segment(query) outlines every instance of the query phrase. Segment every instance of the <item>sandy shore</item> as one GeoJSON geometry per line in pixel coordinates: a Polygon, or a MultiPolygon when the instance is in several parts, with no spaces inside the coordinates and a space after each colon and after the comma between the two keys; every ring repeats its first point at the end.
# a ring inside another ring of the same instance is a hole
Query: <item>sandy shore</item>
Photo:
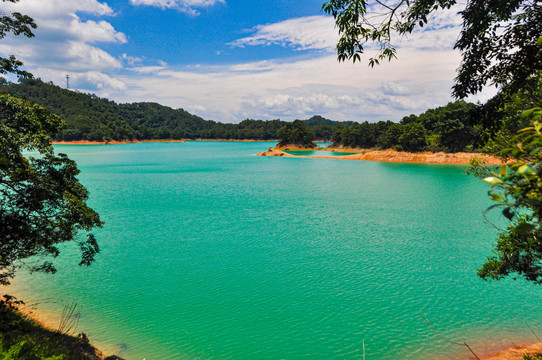
{"type": "MultiPolygon", "coordinates": [[[[497,352],[484,354],[476,354],[483,360],[523,360],[524,354],[542,353],[542,342],[540,343],[536,343],[524,345],[520,345],[497,352]]],[[[22,308],[20,311],[45,327],[54,331],[58,326],[58,319],[53,315],[44,313],[41,311],[33,311],[27,308],[22,308]]],[[[103,352],[97,349],[96,356],[103,360],[106,357],[103,352]]],[[[103,344],[100,348],[103,350],[103,344]]],[[[110,348],[109,353],[113,351],[110,348]]]]}
{"type": "MultiPolygon", "coordinates": [[[[477,355],[483,360],[523,360],[523,355],[542,352],[542,342],[511,347],[500,351],[487,351],[483,353],[477,352],[477,355]]],[[[38,309],[36,305],[29,304],[27,305],[20,306],[19,311],[28,316],[43,326],[53,331],[57,329],[59,325],[59,319],[57,314],[50,313],[46,312],[42,309],[38,309]]],[[[114,353],[115,349],[104,344],[96,344],[99,348],[96,352],[96,356],[101,359],[105,359],[104,351],[105,349],[105,353],[114,353]]],[[[0,286],[0,294],[5,293],[6,287],[0,286]]],[[[467,359],[474,359],[474,357],[472,356],[467,359]]],[[[83,329],[79,329],[76,331],[84,331],[83,329]]],[[[488,344],[490,349],[492,348],[490,344],[488,344]]]]}
{"type": "Polygon", "coordinates": [[[535,344],[523,345],[519,345],[515,347],[504,350],[492,355],[482,356],[481,359],[484,360],[523,360],[524,353],[525,354],[542,353],[542,343],[533,343],[535,344]]]}
{"type": "Polygon", "coordinates": [[[279,140],[274,139],[268,140],[248,139],[207,139],[197,138],[199,139],[195,139],[189,140],[191,139],[186,139],[186,141],[199,141],[218,142],[278,142],[279,140]]]}
{"type": "MultiPolygon", "coordinates": [[[[300,155],[292,155],[276,148],[269,148],[268,150],[257,154],[259,156],[299,157],[304,158],[321,158],[347,160],[370,161],[391,162],[414,163],[445,164],[469,164],[473,158],[482,159],[487,165],[499,165],[504,163],[501,160],[493,156],[476,153],[447,153],[441,152],[435,153],[427,152],[419,153],[401,152],[390,149],[386,150],[364,150],[364,152],[350,155],[336,156],[322,156],[316,155],[312,156],[300,155]]],[[[285,147],[280,149],[291,150],[298,150],[298,148],[285,147]]],[[[345,151],[345,149],[340,149],[340,151],[345,151]]],[[[309,149],[299,149],[302,150],[311,150],[309,149]]]]}

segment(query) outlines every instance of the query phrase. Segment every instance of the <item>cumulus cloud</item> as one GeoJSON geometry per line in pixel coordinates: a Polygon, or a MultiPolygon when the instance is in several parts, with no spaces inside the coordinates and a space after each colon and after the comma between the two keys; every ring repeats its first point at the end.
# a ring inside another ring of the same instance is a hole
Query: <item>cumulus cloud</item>
{"type": "Polygon", "coordinates": [[[56,0],[52,2],[51,1],[37,0],[26,0],[16,3],[4,3],[3,6],[7,11],[19,11],[22,13],[27,14],[36,19],[56,19],[61,14],[73,14],[76,12],[83,12],[102,16],[105,15],[113,15],[113,11],[106,3],[95,0],[56,0]]]}
{"type": "MultiPolygon", "coordinates": [[[[229,43],[231,47],[265,46],[276,45],[291,48],[295,50],[318,50],[335,51],[339,35],[333,17],[327,16],[311,16],[291,19],[276,23],[261,25],[246,31],[252,34],[229,43]]],[[[420,50],[449,49],[454,45],[462,21],[459,12],[461,7],[457,5],[449,9],[439,11],[433,14],[427,27],[416,29],[413,33],[404,36],[394,35],[392,39],[393,44],[402,48],[415,48],[420,50]]],[[[376,48],[368,42],[366,49],[376,48]]]]}
{"type": "MultiPolygon", "coordinates": [[[[97,71],[89,71],[87,72],[70,72],[70,84],[71,88],[77,88],[84,92],[97,93],[104,97],[108,96],[112,92],[127,90],[127,85],[122,79],[97,71]]],[[[46,68],[36,68],[35,72],[40,74],[43,78],[56,84],[66,84],[66,72],[61,70],[46,68]]]]}
{"type": "Polygon", "coordinates": [[[127,39],[125,34],[115,30],[111,24],[103,20],[98,22],[90,20],[82,22],[77,15],[72,15],[73,17],[69,26],[63,30],[67,31],[72,38],[77,39],[83,42],[95,43],[96,42],[111,42],[126,43],[127,39]]]}
{"type": "Polygon", "coordinates": [[[404,96],[411,95],[419,91],[415,90],[414,90],[410,88],[409,87],[399,83],[398,82],[390,81],[391,82],[386,82],[381,84],[380,88],[382,89],[382,93],[385,95],[398,96],[404,96]]]}
{"type": "Polygon", "coordinates": [[[404,49],[399,60],[373,68],[358,64],[338,63],[334,54],[307,60],[295,61],[267,61],[242,64],[175,68],[171,67],[134,68],[138,75],[122,77],[127,87],[123,92],[110,92],[114,99],[119,102],[154,101],[176,108],[184,108],[205,118],[226,122],[237,122],[247,117],[265,119],[280,118],[285,120],[302,119],[318,114],[337,120],[376,121],[388,119],[398,121],[404,116],[413,113],[419,113],[431,107],[440,106],[451,100],[450,93],[452,82],[460,57],[458,53],[441,50],[427,52],[422,58],[416,50],[404,49]]]}
{"type": "Polygon", "coordinates": [[[130,3],[137,6],[151,6],[158,7],[164,9],[176,9],[189,14],[193,15],[197,15],[200,13],[195,8],[201,8],[210,7],[215,5],[219,3],[226,4],[225,0],[130,0],[130,3]]]}
{"type": "Polygon", "coordinates": [[[71,41],[66,44],[66,46],[61,46],[65,52],[63,56],[67,62],[66,65],[71,69],[76,71],[93,70],[104,70],[117,69],[121,68],[121,62],[106,52],[100,49],[81,42],[71,41]]]}
{"type": "Polygon", "coordinates": [[[121,59],[126,63],[131,66],[133,66],[138,63],[142,62],[145,59],[142,57],[130,56],[125,53],[123,55],[122,53],[121,59]]]}
{"type": "Polygon", "coordinates": [[[311,16],[309,17],[295,18],[272,24],[258,26],[250,31],[253,35],[239,39],[228,44],[234,47],[278,45],[288,47],[298,50],[321,49],[333,50],[339,37],[337,31],[334,27],[334,21],[332,17],[324,16],[311,16]]]}
{"type": "MultiPolygon", "coordinates": [[[[69,73],[72,86],[83,86],[90,89],[102,89],[109,87],[115,90],[123,88],[122,82],[105,73],[122,69],[122,61],[116,58],[99,47],[97,43],[113,43],[122,44],[128,42],[125,34],[114,29],[110,22],[103,20],[82,20],[78,14],[87,14],[95,16],[113,16],[114,12],[106,3],[95,0],[56,0],[52,2],[40,0],[26,0],[16,3],[4,3],[5,11],[10,12],[17,11],[32,16],[39,27],[34,31],[36,38],[12,37],[6,37],[0,44],[0,52],[4,55],[13,54],[24,61],[26,66],[37,76],[47,80],[58,79],[63,83],[62,79],[69,73]]],[[[129,62],[138,60],[127,55],[122,59],[129,62]]]]}
{"type": "Polygon", "coordinates": [[[427,50],[444,49],[451,49],[457,40],[460,30],[462,22],[459,12],[461,9],[461,5],[456,5],[448,9],[435,12],[429,20],[428,25],[422,28],[417,28],[413,33],[406,36],[399,42],[399,46],[413,49],[417,49],[421,51],[427,50]]]}
{"type": "Polygon", "coordinates": [[[127,69],[129,70],[137,73],[156,74],[165,69],[165,67],[163,66],[137,66],[139,67],[134,67],[127,69]]]}
{"type": "MultiPolygon", "coordinates": [[[[444,105],[451,100],[450,90],[460,58],[459,53],[450,50],[458,33],[458,17],[456,12],[440,13],[429,28],[418,30],[400,42],[399,59],[371,69],[364,64],[338,63],[334,51],[338,36],[332,18],[325,16],[314,16],[287,20],[279,23],[257,26],[249,34],[231,43],[232,53],[238,47],[279,45],[294,50],[296,55],[303,51],[318,51],[319,55],[310,59],[302,56],[279,60],[268,59],[262,61],[220,65],[193,64],[180,67],[160,61],[151,62],[144,57],[125,53],[116,58],[100,47],[102,43],[123,44],[128,40],[126,35],[118,31],[106,20],[95,20],[100,16],[115,16],[114,11],[106,4],[96,0],[57,0],[50,2],[39,0],[26,0],[16,4],[6,4],[12,9],[33,16],[39,26],[34,39],[3,39],[0,43],[0,54],[14,54],[21,58],[35,75],[59,84],[64,84],[68,73],[72,87],[120,102],[153,101],[176,108],[183,108],[205,118],[226,122],[237,122],[247,117],[265,119],[280,118],[284,120],[304,119],[317,114],[336,120],[375,121],[388,119],[397,121],[405,115],[422,112],[428,108],[444,105]],[[82,21],[81,12],[94,15],[93,20],[82,21]]],[[[224,2],[217,0],[131,0],[132,4],[173,8],[187,11],[224,2]]]]}

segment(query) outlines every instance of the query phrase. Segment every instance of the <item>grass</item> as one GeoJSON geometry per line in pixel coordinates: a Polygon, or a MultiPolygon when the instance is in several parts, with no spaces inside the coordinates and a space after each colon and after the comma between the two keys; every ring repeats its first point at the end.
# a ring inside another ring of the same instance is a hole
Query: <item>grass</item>
{"type": "Polygon", "coordinates": [[[57,331],[53,331],[45,328],[35,321],[23,314],[17,311],[16,307],[19,303],[9,296],[4,296],[4,300],[0,300],[0,360],[13,360],[17,359],[34,360],[102,360],[101,353],[92,346],[85,334],[80,334],[76,337],[57,331]]]}
{"type": "Polygon", "coordinates": [[[542,353],[535,353],[531,354],[525,354],[523,358],[523,360],[542,360],[542,353]]]}

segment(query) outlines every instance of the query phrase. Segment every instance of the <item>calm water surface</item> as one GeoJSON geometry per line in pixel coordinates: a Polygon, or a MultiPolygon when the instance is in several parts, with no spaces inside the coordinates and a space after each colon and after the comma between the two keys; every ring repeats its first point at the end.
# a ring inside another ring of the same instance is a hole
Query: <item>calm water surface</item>
{"type": "Polygon", "coordinates": [[[39,309],[59,313],[66,302],[78,302],[80,311],[78,327],[103,347],[131,359],[362,359],[364,341],[367,359],[468,359],[466,349],[440,341],[423,322],[424,313],[443,336],[455,341],[468,341],[475,351],[485,352],[490,344],[501,346],[537,341],[525,325],[525,320],[538,332],[541,321],[540,288],[518,281],[488,283],[477,278],[475,270],[482,264],[495,237],[495,230],[483,219],[482,210],[488,206],[487,185],[462,173],[464,167],[253,156],[274,144],[254,143],[189,142],[185,143],[99,146],[57,146],[77,161],[82,171],[80,179],[92,193],[90,203],[101,215],[106,227],[96,233],[103,251],[91,268],[77,268],[77,256],[66,250],[59,260],[60,271],[53,276],[19,274],[14,292],[30,302],[40,302],[39,309]]]}
{"type": "Polygon", "coordinates": [[[316,151],[283,151],[285,152],[293,155],[314,156],[338,156],[351,155],[356,153],[348,152],[335,152],[329,151],[320,150],[316,151]]]}

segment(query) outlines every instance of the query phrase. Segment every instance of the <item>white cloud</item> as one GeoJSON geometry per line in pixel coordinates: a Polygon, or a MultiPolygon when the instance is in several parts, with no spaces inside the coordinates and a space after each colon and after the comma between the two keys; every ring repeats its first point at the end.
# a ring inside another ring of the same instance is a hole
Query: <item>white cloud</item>
{"type": "MultiPolygon", "coordinates": [[[[334,51],[339,37],[333,17],[329,16],[311,16],[291,19],[276,23],[261,25],[245,31],[253,34],[227,44],[234,47],[265,46],[275,45],[292,48],[296,50],[308,50],[312,49],[334,51]]],[[[415,48],[421,50],[450,49],[455,42],[462,20],[458,13],[462,6],[457,5],[447,10],[442,10],[434,13],[427,26],[423,28],[418,28],[411,34],[405,36],[393,35],[392,43],[399,47],[415,48]]],[[[369,50],[376,47],[368,43],[365,47],[369,50]]]]}
{"type": "Polygon", "coordinates": [[[210,7],[220,3],[225,4],[225,0],[130,0],[130,3],[137,6],[151,6],[158,7],[164,9],[176,9],[189,14],[193,15],[197,15],[200,13],[195,8],[201,8],[210,7]]]}
{"type": "Polygon", "coordinates": [[[165,68],[164,66],[137,66],[139,67],[134,67],[127,69],[129,70],[138,73],[145,73],[150,74],[155,73],[155,74],[162,70],[166,69],[165,68]]]}
{"type": "Polygon", "coordinates": [[[55,69],[39,67],[33,70],[35,74],[39,74],[44,80],[49,81],[61,86],[65,86],[66,82],[66,75],[69,75],[70,88],[85,89],[90,89],[88,90],[83,90],[83,92],[98,92],[104,97],[111,92],[121,91],[126,90],[127,86],[123,80],[98,71],[76,72],[69,72],[69,74],[65,71],[55,69]]]}
{"type": "MultiPolygon", "coordinates": [[[[59,81],[64,84],[66,75],[70,74],[72,87],[79,86],[89,88],[101,89],[110,88],[114,90],[124,89],[124,84],[110,74],[105,74],[122,68],[122,61],[114,57],[96,45],[96,43],[117,43],[122,44],[127,42],[127,38],[124,33],[116,31],[110,23],[104,20],[95,21],[91,20],[83,21],[77,14],[85,13],[97,16],[111,16],[115,13],[106,3],[95,0],[57,0],[53,1],[33,0],[27,0],[16,3],[5,3],[7,12],[18,11],[33,17],[38,26],[34,32],[37,37],[31,38],[9,36],[0,42],[0,51],[1,55],[13,54],[24,61],[27,68],[37,76],[47,80],[59,81]]],[[[121,57],[126,62],[136,62],[138,58],[126,56],[121,57]]]]}
{"type": "Polygon", "coordinates": [[[398,96],[396,95],[402,96],[411,95],[418,91],[414,91],[410,88],[409,87],[399,83],[398,82],[390,81],[391,82],[386,82],[381,84],[382,93],[385,95],[398,96]]]}
{"type": "Polygon", "coordinates": [[[35,0],[25,0],[14,4],[12,3],[4,3],[3,6],[7,11],[19,11],[22,13],[27,14],[36,19],[52,19],[56,18],[61,14],[72,14],[76,12],[83,12],[98,15],[113,15],[113,11],[106,3],[95,0],[57,0],[53,1],[35,0]]]}
{"type": "Polygon", "coordinates": [[[299,61],[269,61],[221,66],[186,67],[178,70],[173,67],[135,68],[139,75],[121,77],[127,88],[121,92],[109,91],[113,99],[120,102],[155,101],[176,108],[183,108],[205,118],[226,122],[237,122],[247,117],[264,119],[281,118],[285,120],[302,119],[318,114],[337,120],[375,121],[388,119],[398,121],[405,115],[422,112],[428,108],[444,105],[451,100],[450,89],[460,57],[458,53],[446,50],[426,51],[422,57],[417,50],[403,49],[398,60],[373,68],[360,64],[338,63],[334,55],[299,61]]]}
{"type": "Polygon", "coordinates": [[[121,59],[126,63],[131,66],[133,66],[137,63],[139,63],[143,61],[145,59],[142,57],[130,56],[125,53],[123,55],[122,53],[121,59]]]}
{"type": "Polygon", "coordinates": [[[312,16],[306,17],[291,19],[277,23],[259,26],[253,29],[254,34],[229,43],[232,47],[259,46],[263,45],[265,46],[274,45],[287,46],[297,50],[320,49],[333,50],[339,37],[337,31],[334,27],[334,21],[332,17],[324,16],[312,16]]]}
{"type": "Polygon", "coordinates": [[[422,28],[417,28],[413,33],[408,35],[399,43],[400,47],[404,47],[421,50],[440,49],[451,49],[455,43],[459,34],[462,22],[459,12],[461,9],[461,5],[456,5],[449,9],[435,12],[429,20],[428,25],[422,28]]]}
{"type": "Polygon", "coordinates": [[[89,45],[81,42],[71,41],[66,44],[67,46],[61,46],[65,51],[63,55],[65,63],[69,68],[77,71],[86,70],[106,70],[119,69],[122,67],[120,61],[101,49],[89,45]]]}
{"type": "Polygon", "coordinates": [[[93,43],[96,42],[111,42],[126,43],[127,39],[125,34],[116,31],[111,24],[103,20],[98,22],[90,20],[82,23],[77,15],[73,15],[73,18],[68,28],[64,29],[75,39],[85,42],[93,43]]]}
{"type": "MultiPolygon", "coordinates": [[[[253,29],[250,35],[230,43],[234,47],[280,45],[297,51],[320,50],[320,55],[311,59],[304,57],[210,66],[197,64],[180,67],[158,60],[153,63],[139,54],[123,54],[115,58],[99,47],[101,43],[124,44],[128,36],[115,30],[111,24],[104,20],[84,21],[77,15],[83,11],[98,16],[110,16],[115,14],[107,5],[96,0],[56,0],[45,5],[43,0],[26,0],[13,6],[26,5],[16,9],[34,17],[39,26],[35,39],[3,39],[0,43],[0,54],[14,54],[23,60],[31,72],[47,81],[64,84],[69,73],[71,87],[86,90],[119,102],[153,101],[176,108],[183,108],[205,118],[226,122],[237,122],[247,117],[264,119],[281,118],[285,120],[302,119],[318,114],[336,120],[374,121],[390,119],[396,121],[411,113],[419,113],[429,108],[443,105],[451,100],[450,90],[460,59],[459,53],[450,50],[457,36],[457,14],[450,12],[436,18],[431,28],[419,30],[400,42],[399,59],[373,68],[366,67],[366,63],[338,63],[333,53],[338,36],[331,17],[315,16],[287,20],[276,24],[263,25],[253,29]]],[[[183,0],[132,0],[132,4],[175,8],[187,11],[224,2],[215,0],[183,0]]]]}
{"type": "MultiPolygon", "coordinates": [[[[18,3],[8,3],[6,10],[10,12],[17,11],[29,15],[34,19],[38,26],[34,33],[40,42],[58,42],[70,40],[88,43],[103,42],[110,42],[125,43],[127,40],[125,34],[116,31],[111,24],[105,21],[82,21],[76,13],[87,13],[99,16],[113,15],[113,11],[107,4],[94,0],[83,0],[79,1],[67,0],[56,0],[52,2],[40,0],[26,0],[18,3]]],[[[25,40],[23,37],[18,37],[18,42],[25,40]]]]}

